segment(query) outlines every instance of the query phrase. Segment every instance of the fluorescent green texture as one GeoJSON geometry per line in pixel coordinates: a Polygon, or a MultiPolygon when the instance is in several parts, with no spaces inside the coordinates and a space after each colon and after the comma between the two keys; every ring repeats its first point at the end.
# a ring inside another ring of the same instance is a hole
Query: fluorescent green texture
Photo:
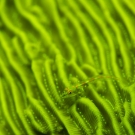
{"type": "Polygon", "coordinates": [[[135,135],[135,0],[0,0],[0,76],[0,135],[135,135]],[[99,75],[110,75],[118,78],[118,82],[114,79],[105,79],[97,80],[85,87],[82,87],[76,90],[73,86],[99,75]],[[73,93],[69,95],[63,90],[67,87],[73,89],[73,93]]]}

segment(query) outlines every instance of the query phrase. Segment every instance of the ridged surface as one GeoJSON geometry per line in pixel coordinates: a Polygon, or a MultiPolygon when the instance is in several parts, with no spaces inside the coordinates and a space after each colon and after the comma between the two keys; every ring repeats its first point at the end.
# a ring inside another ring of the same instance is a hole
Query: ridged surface
{"type": "Polygon", "coordinates": [[[0,0],[0,63],[0,135],[135,135],[135,0],[45,0],[0,0]],[[98,75],[107,75],[118,78],[118,80],[106,78],[96,80],[98,75]],[[86,86],[75,89],[76,86],[83,83],[87,83],[89,79],[95,79],[94,81],[86,86]],[[65,88],[70,89],[74,93],[68,94],[65,90],[65,88]]]}

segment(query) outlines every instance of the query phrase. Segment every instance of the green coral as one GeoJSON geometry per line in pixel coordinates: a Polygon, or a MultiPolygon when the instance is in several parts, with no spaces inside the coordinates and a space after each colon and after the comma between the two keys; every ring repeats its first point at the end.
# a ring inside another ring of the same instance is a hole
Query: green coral
{"type": "Polygon", "coordinates": [[[87,135],[135,135],[135,8],[135,2],[131,0],[71,0],[0,0],[0,63],[0,135],[87,135]],[[99,79],[99,75],[103,75],[104,79],[99,79]],[[96,81],[89,82],[92,78],[96,81]]]}

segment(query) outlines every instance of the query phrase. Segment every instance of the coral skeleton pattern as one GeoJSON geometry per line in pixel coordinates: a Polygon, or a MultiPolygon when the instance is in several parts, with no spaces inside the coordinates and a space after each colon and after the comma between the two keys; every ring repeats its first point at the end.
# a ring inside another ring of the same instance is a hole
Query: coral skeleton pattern
{"type": "Polygon", "coordinates": [[[0,0],[0,135],[135,135],[135,41],[135,0],[0,0]]]}

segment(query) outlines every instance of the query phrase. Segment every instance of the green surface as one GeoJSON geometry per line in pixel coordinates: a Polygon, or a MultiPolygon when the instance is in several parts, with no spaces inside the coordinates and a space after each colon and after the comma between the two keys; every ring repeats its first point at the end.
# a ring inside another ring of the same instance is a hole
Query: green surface
{"type": "Polygon", "coordinates": [[[135,0],[0,0],[0,135],[135,135],[135,0]],[[104,75],[104,79],[97,79],[100,75],[104,75]],[[94,77],[95,81],[86,83],[94,77]],[[84,81],[87,85],[80,86],[84,81]],[[113,77],[112,79],[107,78],[106,75],[113,77]],[[74,87],[81,86],[77,89],[74,87]],[[64,88],[68,88],[66,92],[64,88]],[[116,76],[118,80],[114,79],[116,76]]]}

